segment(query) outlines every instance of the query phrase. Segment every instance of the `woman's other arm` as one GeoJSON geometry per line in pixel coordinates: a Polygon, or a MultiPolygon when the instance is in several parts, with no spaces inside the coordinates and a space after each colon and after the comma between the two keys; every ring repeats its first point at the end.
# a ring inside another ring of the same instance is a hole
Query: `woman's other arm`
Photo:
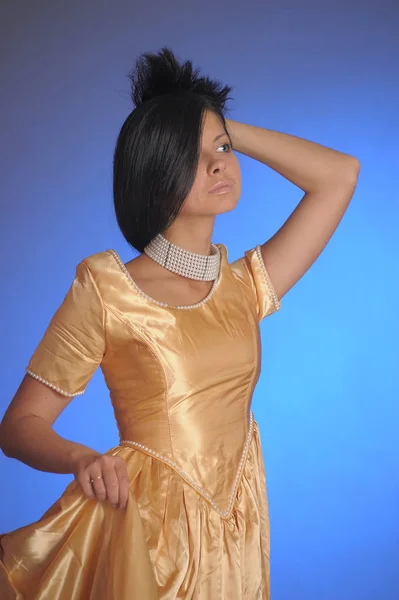
{"type": "Polygon", "coordinates": [[[56,433],[52,427],[57,418],[70,402],[72,398],[63,395],[30,376],[26,373],[0,424],[0,448],[6,456],[16,459],[36,469],[43,471],[64,474],[73,473],[78,459],[85,457],[92,457],[101,456],[98,452],[80,444],[67,440],[56,433]]]}

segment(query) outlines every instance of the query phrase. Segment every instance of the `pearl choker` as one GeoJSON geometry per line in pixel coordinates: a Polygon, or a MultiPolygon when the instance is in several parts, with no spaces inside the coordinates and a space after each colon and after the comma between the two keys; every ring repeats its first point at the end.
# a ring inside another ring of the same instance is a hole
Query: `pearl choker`
{"type": "Polygon", "coordinates": [[[214,244],[212,244],[211,255],[204,255],[195,253],[175,245],[166,239],[162,234],[158,234],[144,249],[144,253],[165,268],[182,276],[190,279],[206,281],[213,281],[218,277],[220,268],[220,249],[214,244]]]}

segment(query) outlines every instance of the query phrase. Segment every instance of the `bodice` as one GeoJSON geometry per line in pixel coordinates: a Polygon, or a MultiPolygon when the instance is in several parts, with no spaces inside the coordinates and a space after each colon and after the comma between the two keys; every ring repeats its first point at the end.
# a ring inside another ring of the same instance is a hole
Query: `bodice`
{"type": "Polygon", "coordinates": [[[81,394],[97,366],[101,367],[114,410],[121,442],[166,463],[208,500],[223,516],[228,513],[246,456],[253,430],[251,407],[252,396],[260,373],[261,353],[259,321],[280,306],[261,258],[259,247],[245,253],[244,257],[229,265],[226,246],[219,244],[221,252],[220,275],[207,298],[193,307],[171,307],[151,299],[138,288],[117,253],[111,250],[91,255],[78,265],[76,277],[63,303],[54,316],[48,329],[27,368],[31,374],[67,396],[81,394]]]}

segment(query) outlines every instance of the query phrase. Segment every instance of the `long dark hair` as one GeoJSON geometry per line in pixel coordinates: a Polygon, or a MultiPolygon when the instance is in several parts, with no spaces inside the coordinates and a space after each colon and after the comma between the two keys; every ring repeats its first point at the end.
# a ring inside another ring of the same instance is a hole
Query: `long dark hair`
{"type": "Polygon", "coordinates": [[[193,184],[198,164],[201,130],[205,110],[211,110],[219,117],[226,132],[225,105],[232,88],[200,75],[198,69],[194,69],[191,60],[180,64],[170,49],[164,48],[156,54],[145,53],[139,57],[133,70],[129,75],[131,83],[131,96],[135,107],[125,121],[118,136],[114,156],[113,192],[115,213],[120,230],[129,244],[139,252],[156,236],[172,224],[193,184]]]}

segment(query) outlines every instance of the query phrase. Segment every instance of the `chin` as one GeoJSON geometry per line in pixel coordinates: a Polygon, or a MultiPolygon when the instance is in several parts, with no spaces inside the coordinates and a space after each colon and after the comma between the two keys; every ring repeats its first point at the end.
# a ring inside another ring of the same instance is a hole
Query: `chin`
{"type": "Polygon", "coordinates": [[[229,212],[233,210],[237,205],[239,201],[239,198],[232,194],[227,194],[220,197],[219,201],[214,208],[215,208],[216,214],[221,214],[229,212]]]}

